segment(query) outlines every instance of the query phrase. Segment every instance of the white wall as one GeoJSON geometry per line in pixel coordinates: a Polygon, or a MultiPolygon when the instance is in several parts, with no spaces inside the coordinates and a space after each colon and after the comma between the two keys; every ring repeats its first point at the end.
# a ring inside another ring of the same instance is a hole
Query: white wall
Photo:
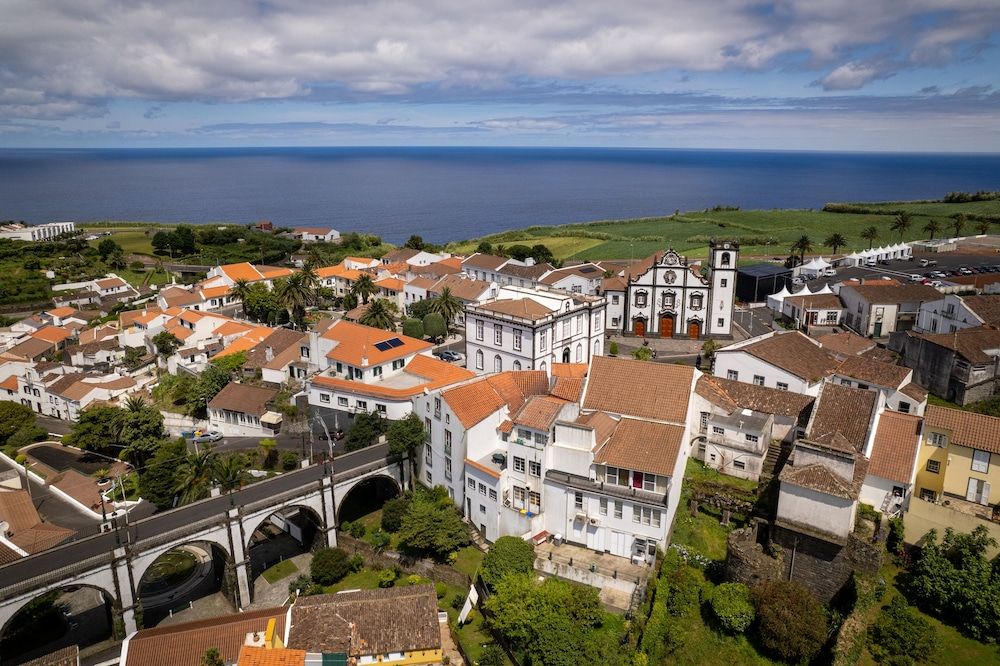
{"type": "Polygon", "coordinates": [[[854,526],[855,503],[850,500],[832,496],[785,482],[781,482],[777,516],[782,519],[808,526],[844,538],[848,537],[854,526]]]}
{"type": "Polygon", "coordinates": [[[777,388],[777,382],[787,383],[789,391],[807,395],[817,396],[822,382],[810,384],[805,380],[783,369],[765,362],[745,351],[723,349],[716,352],[713,374],[717,377],[728,378],[728,371],[733,370],[738,373],[737,381],[752,384],[754,375],[760,375],[764,377],[764,386],[771,388],[777,388]]]}

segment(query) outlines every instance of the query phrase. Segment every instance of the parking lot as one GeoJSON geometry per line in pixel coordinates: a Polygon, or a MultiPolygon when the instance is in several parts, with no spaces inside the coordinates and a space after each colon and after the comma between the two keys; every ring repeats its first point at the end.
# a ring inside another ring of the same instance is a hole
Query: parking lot
{"type": "MultiPolygon", "coordinates": [[[[903,281],[912,281],[911,276],[918,275],[924,280],[946,283],[952,278],[962,275],[991,274],[1000,274],[1000,255],[944,253],[921,253],[911,259],[891,260],[885,264],[837,268],[835,276],[802,280],[814,292],[824,285],[855,279],[866,279],[891,277],[903,281]],[[921,266],[921,259],[937,262],[930,266],[921,266]],[[931,275],[936,272],[944,275],[931,275]],[[963,267],[968,273],[962,273],[963,267]]],[[[799,283],[792,287],[793,291],[799,288],[799,283]]]]}

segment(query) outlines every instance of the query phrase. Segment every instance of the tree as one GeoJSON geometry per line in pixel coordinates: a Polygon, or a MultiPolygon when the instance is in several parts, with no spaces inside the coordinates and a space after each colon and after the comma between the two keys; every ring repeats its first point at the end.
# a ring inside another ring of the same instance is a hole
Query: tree
{"type": "Polygon", "coordinates": [[[422,321],[424,317],[432,311],[431,308],[433,298],[426,298],[422,300],[417,301],[407,306],[407,312],[411,318],[417,319],[422,321]]]}
{"type": "Polygon", "coordinates": [[[177,495],[178,464],[186,457],[187,442],[182,438],[177,438],[163,443],[144,467],[139,469],[139,490],[142,497],[156,505],[158,509],[167,509],[173,506],[174,499],[177,495]]]}
{"type": "Polygon", "coordinates": [[[612,340],[608,347],[608,354],[611,356],[617,356],[619,352],[619,346],[617,341],[612,340]]]}
{"type": "Polygon", "coordinates": [[[178,225],[172,234],[174,251],[182,255],[189,255],[197,252],[196,238],[193,228],[188,225],[178,225]]]}
{"type": "Polygon", "coordinates": [[[369,303],[365,311],[358,320],[360,324],[390,331],[395,329],[395,322],[393,314],[394,304],[385,299],[378,298],[369,303]]]}
{"type": "Polygon", "coordinates": [[[307,283],[307,279],[302,272],[298,272],[276,281],[274,291],[278,302],[288,311],[291,321],[296,328],[305,330],[305,308],[314,302],[315,296],[314,290],[307,283]]]}
{"type": "Polygon", "coordinates": [[[263,283],[252,283],[244,301],[244,305],[249,318],[272,325],[277,325],[289,321],[289,314],[279,300],[275,291],[269,290],[263,283]]]}
{"type": "Polygon", "coordinates": [[[432,311],[423,318],[423,325],[425,336],[437,340],[444,338],[447,333],[447,326],[444,317],[440,314],[432,311]]]}
{"type": "Polygon", "coordinates": [[[251,293],[251,283],[247,280],[243,278],[239,278],[235,282],[230,291],[230,298],[238,299],[241,303],[243,316],[244,320],[248,318],[248,305],[247,300],[251,293]]]}
{"type": "Polygon", "coordinates": [[[739,583],[723,583],[713,590],[709,603],[710,607],[715,618],[721,628],[728,633],[737,634],[745,632],[751,625],[755,616],[754,608],[750,601],[749,590],[746,585],[739,583]]]}
{"type": "Polygon", "coordinates": [[[118,441],[125,445],[120,457],[140,468],[144,466],[146,461],[158,450],[166,434],[163,427],[164,422],[161,412],[154,406],[148,405],[140,395],[127,398],[125,410],[119,410],[117,415],[118,431],[118,441]]]}
{"type": "Polygon", "coordinates": [[[480,574],[485,584],[494,590],[504,577],[513,574],[530,574],[533,569],[535,554],[533,545],[529,542],[515,536],[502,536],[497,539],[485,556],[482,563],[480,574]]]}
{"type": "Polygon", "coordinates": [[[0,401],[0,444],[4,443],[21,428],[27,425],[33,425],[35,422],[35,415],[31,408],[21,404],[10,401],[0,401]]]}
{"type": "Polygon", "coordinates": [[[349,452],[365,448],[371,445],[378,437],[386,432],[386,421],[379,414],[363,412],[356,415],[353,425],[347,432],[344,440],[345,444],[345,451],[349,452]]]}
{"type": "Polygon", "coordinates": [[[864,228],[859,235],[863,239],[869,241],[869,249],[871,249],[873,245],[874,241],[878,239],[879,235],[878,229],[874,226],[869,226],[864,228]]]}
{"type": "Polygon", "coordinates": [[[480,242],[475,251],[477,253],[490,255],[493,251],[493,247],[491,243],[485,240],[480,242]]]}
{"type": "Polygon", "coordinates": [[[171,250],[173,239],[172,234],[169,232],[160,230],[154,234],[151,240],[151,244],[155,252],[160,253],[166,253],[171,250]]]}
{"type": "Polygon", "coordinates": [[[831,248],[832,254],[837,254],[838,249],[847,245],[847,241],[845,237],[839,233],[833,233],[824,240],[823,245],[831,248]]]}
{"type": "Polygon", "coordinates": [[[427,434],[419,417],[411,411],[407,416],[400,420],[393,422],[388,428],[386,435],[390,453],[404,457],[410,462],[410,480],[411,490],[414,486],[414,481],[417,476],[417,455],[426,440],[427,434]]]}
{"type": "Polygon", "coordinates": [[[363,304],[367,305],[371,296],[378,292],[378,287],[375,285],[371,275],[363,272],[354,282],[351,287],[351,292],[355,297],[360,298],[363,304]]]}
{"type": "Polygon", "coordinates": [[[223,492],[232,492],[240,489],[249,482],[250,476],[248,471],[249,465],[246,456],[240,453],[234,453],[215,458],[212,470],[212,479],[223,492]]]}
{"type": "Polygon", "coordinates": [[[263,468],[268,468],[273,466],[277,458],[277,440],[270,438],[264,438],[259,441],[258,446],[258,450],[260,458],[260,463],[263,468]]]}
{"type": "Polygon", "coordinates": [[[532,247],[530,256],[538,263],[551,263],[555,261],[554,256],[550,249],[545,244],[537,244],[532,247]]]}
{"type": "Polygon", "coordinates": [[[909,230],[912,225],[912,216],[906,212],[901,212],[894,218],[890,226],[890,230],[899,232],[899,239],[901,243],[904,234],[909,230]]]}
{"type": "Polygon", "coordinates": [[[313,581],[321,585],[331,585],[341,580],[351,572],[351,563],[347,552],[340,548],[322,548],[314,553],[310,566],[310,574],[313,581]]]}
{"type": "Polygon", "coordinates": [[[65,443],[82,449],[110,454],[119,443],[121,435],[121,425],[120,410],[116,407],[104,405],[93,405],[81,411],[77,422],[72,425],[70,433],[64,439],[65,443]]]}
{"type": "Polygon", "coordinates": [[[929,621],[910,608],[902,597],[896,596],[887,607],[883,608],[876,620],[868,629],[868,647],[875,661],[893,664],[912,664],[918,662],[932,661],[938,649],[938,640],[934,628],[929,621]]]}
{"type": "Polygon", "coordinates": [[[124,249],[117,245],[114,250],[107,256],[106,263],[111,267],[115,269],[122,269],[126,267],[127,263],[127,259],[124,249]]]}
{"type": "Polygon", "coordinates": [[[792,244],[790,249],[794,252],[799,252],[800,263],[804,263],[804,256],[814,248],[811,240],[808,236],[804,235],[792,244]]]}
{"type": "Polygon", "coordinates": [[[179,495],[180,503],[184,504],[199,500],[207,497],[212,483],[216,457],[210,446],[206,446],[199,452],[187,455],[183,461],[178,465],[175,490],[179,495]]]}
{"type": "Polygon", "coordinates": [[[759,637],[766,648],[788,662],[808,662],[819,652],[827,638],[827,617],[821,605],[806,588],[795,582],[779,580],[767,582],[753,589],[751,596],[757,613],[759,637]]]}
{"type": "Polygon", "coordinates": [[[403,320],[402,327],[402,334],[417,339],[423,339],[424,335],[423,322],[419,319],[410,317],[403,320]]]}
{"type": "Polygon", "coordinates": [[[111,238],[105,238],[98,243],[97,250],[102,261],[106,261],[109,255],[110,255],[117,249],[121,249],[121,246],[116,241],[111,238]]]}
{"type": "Polygon", "coordinates": [[[157,352],[162,358],[166,358],[170,356],[180,347],[181,343],[180,339],[176,337],[173,333],[166,331],[162,331],[153,337],[152,341],[157,352]]]}
{"type": "Polygon", "coordinates": [[[409,238],[404,245],[405,248],[417,250],[423,250],[425,246],[424,241],[420,235],[413,234],[409,238]]]}
{"type": "Polygon", "coordinates": [[[929,233],[929,240],[933,240],[936,233],[940,232],[942,228],[940,222],[932,218],[924,226],[922,230],[929,233]]]}
{"type": "Polygon", "coordinates": [[[188,401],[188,411],[191,416],[204,417],[207,413],[207,404],[231,381],[231,372],[220,367],[214,363],[210,363],[200,375],[191,388],[188,401]]]}
{"type": "Polygon", "coordinates": [[[649,347],[643,346],[633,350],[632,355],[633,359],[644,361],[648,361],[652,358],[653,354],[652,350],[649,347]]]}
{"type": "Polygon", "coordinates": [[[950,226],[954,232],[954,237],[960,237],[967,221],[967,216],[963,213],[957,213],[952,216],[952,221],[950,226]]]}
{"type": "Polygon", "coordinates": [[[205,653],[203,654],[200,662],[200,666],[225,666],[225,663],[220,654],[219,648],[212,647],[207,649],[205,653]]]}
{"type": "Polygon", "coordinates": [[[483,646],[478,663],[481,666],[504,666],[507,662],[507,658],[502,649],[498,645],[491,643],[483,646]]]}
{"type": "Polygon", "coordinates": [[[410,502],[410,497],[405,495],[388,500],[383,506],[380,524],[381,528],[386,532],[390,532],[395,533],[401,528],[404,517],[409,508],[410,502]]]}
{"type": "Polygon", "coordinates": [[[989,233],[991,228],[991,221],[984,219],[977,221],[974,226],[979,235],[985,235],[989,233]]]}
{"type": "Polygon", "coordinates": [[[443,559],[450,553],[469,543],[469,535],[465,524],[446,494],[442,498],[432,492],[415,495],[405,516],[398,534],[400,545],[407,550],[443,559]]]}
{"type": "Polygon", "coordinates": [[[462,302],[452,294],[450,287],[444,287],[440,293],[431,300],[431,312],[439,314],[442,316],[447,326],[451,326],[458,314],[464,310],[462,302]]]}

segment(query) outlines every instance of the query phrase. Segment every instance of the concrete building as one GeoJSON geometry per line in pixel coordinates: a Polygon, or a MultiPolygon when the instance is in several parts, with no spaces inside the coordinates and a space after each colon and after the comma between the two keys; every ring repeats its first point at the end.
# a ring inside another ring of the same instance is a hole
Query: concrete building
{"type": "Polygon", "coordinates": [[[1000,377],[1000,330],[990,325],[971,328],[963,328],[951,333],[916,333],[912,331],[894,335],[889,346],[900,354],[902,363],[913,370],[913,381],[928,389],[931,393],[963,406],[987,398],[997,393],[997,381],[1000,377]]]}
{"type": "Polygon", "coordinates": [[[916,496],[928,501],[939,502],[947,499],[953,502],[966,502],[983,507],[981,516],[993,520],[998,514],[996,497],[991,493],[992,483],[1000,483],[1000,459],[994,461],[991,456],[1000,454],[1000,418],[949,408],[929,406],[925,416],[920,448],[916,486],[916,496]]]}
{"type": "Polygon", "coordinates": [[[279,392],[275,389],[230,382],[208,403],[208,410],[210,427],[221,432],[226,436],[251,437],[273,437],[281,430],[282,414],[272,409],[272,402],[279,392]]]}
{"type": "Polygon", "coordinates": [[[1000,326],[1000,295],[972,296],[960,296],[956,294],[946,294],[938,300],[928,301],[921,304],[916,325],[913,330],[922,333],[953,333],[960,330],[982,326],[1000,326]]]}
{"type": "Polygon", "coordinates": [[[20,223],[13,223],[0,225],[0,238],[32,242],[52,240],[62,235],[75,233],[76,229],[74,222],[55,222],[38,225],[28,225],[20,223]]]}
{"type": "Polygon", "coordinates": [[[903,284],[893,279],[877,279],[875,280],[863,280],[859,283],[843,283],[840,288],[839,295],[844,307],[844,324],[863,336],[870,336],[876,338],[888,337],[892,332],[910,330],[916,325],[918,314],[923,303],[940,299],[941,295],[935,288],[921,284],[903,284]]]}

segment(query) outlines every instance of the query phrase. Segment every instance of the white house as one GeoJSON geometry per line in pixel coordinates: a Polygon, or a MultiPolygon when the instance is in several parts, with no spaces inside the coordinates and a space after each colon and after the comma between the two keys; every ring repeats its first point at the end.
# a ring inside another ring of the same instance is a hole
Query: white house
{"type": "Polygon", "coordinates": [[[823,348],[818,342],[797,331],[783,332],[776,331],[743,341],[719,350],[715,353],[714,376],[809,395],[817,395],[824,378],[830,375],[839,362],[823,348]]]}
{"type": "Polygon", "coordinates": [[[323,227],[296,227],[293,231],[293,236],[304,243],[321,242],[338,243],[341,239],[341,233],[335,229],[323,227]]]}
{"type": "Polygon", "coordinates": [[[927,403],[927,391],[913,383],[913,371],[909,368],[868,358],[853,356],[847,358],[840,363],[831,375],[832,381],[848,386],[875,391],[882,394],[887,408],[898,412],[922,415],[927,403]]]}
{"type": "Polygon", "coordinates": [[[477,372],[499,372],[505,370],[547,369],[554,363],[587,363],[593,358],[602,354],[605,334],[604,321],[606,302],[605,298],[552,290],[500,287],[494,299],[465,307],[467,366],[477,372]]]}
{"type": "Polygon", "coordinates": [[[881,416],[870,455],[868,468],[860,493],[860,500],[887,515],[894,516],[907,508],[915,484],[923,421],[919,416],[894,412],[885,412],[881,416]]]}
{"type": "Polygon", "coordinates": [[[599,295],[605,272],[603,268],[593,263],[586,263],[552,270],[543,275],[539,281],[542,285],[569,292],[591,295],[599,295]]]}
{"type": "Polygon", "coordinates": [[[918,313],[922,303],[941,299],[940,293],[932,287],[921,284],[905,284],[889,279],[864,280],[859,283],[844,283],[840,286],[839,295],[844,306],[844,321],[847,326],[863,336],[871,336],[875,338],[886,337],[892,332],[909,330],[916,325],[918,313]]]}
{"type": "Polygon", "coordinates": [[[274,437],[280,430],[282,419],[281,413],[271,409],[271,404],[278,392],[274,389],[238,383],[230,381],[208,404],[208,410],[210,427],[221,432],[226,436],[253,437],[274,437]]]}
{"type": "Polygon", "coordinates": [[[1000,295],[968,296],[961,296],[954,294],[946,294],[938,300],[926,301],[921,304],[914,329],[918,332],[933,333],[953,333],[959,330],[986,325],[1000,326],[1000,295]]]}

